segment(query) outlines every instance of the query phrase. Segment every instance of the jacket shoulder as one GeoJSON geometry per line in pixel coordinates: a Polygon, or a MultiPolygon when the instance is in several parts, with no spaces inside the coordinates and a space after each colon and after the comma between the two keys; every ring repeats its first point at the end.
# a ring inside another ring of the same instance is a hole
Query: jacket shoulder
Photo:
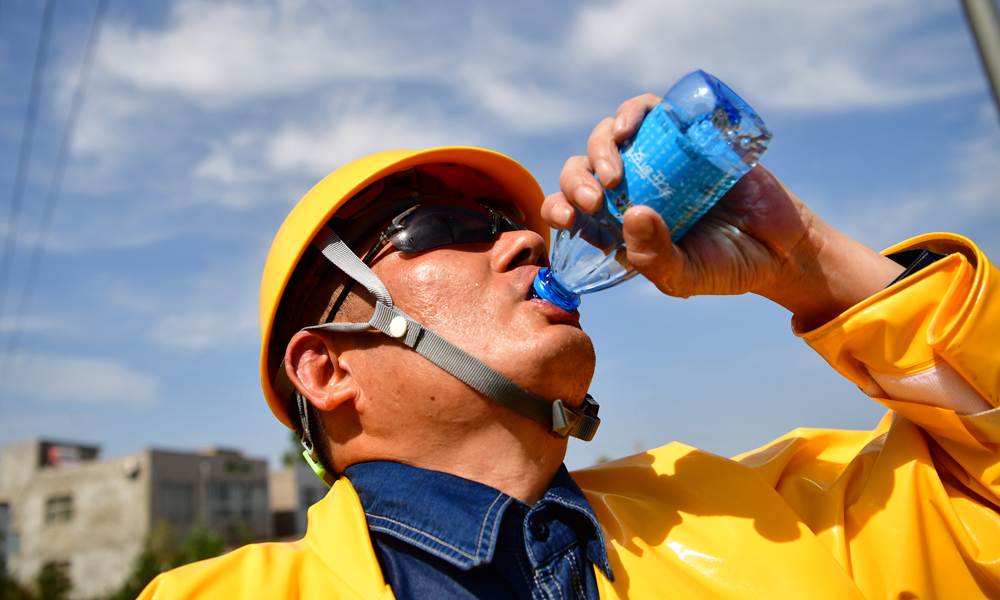
{"type": "Polygon", "coordinates": [[[192,600],[223,599],[230,600],[310,597],[322,593],[325,598],[353,598],[357,597],[305,544],[300,541],[291,543],[264,543],[247,545],[223,556],[186,565],[161,574],[140,595],[139,600],[192,600]]]}

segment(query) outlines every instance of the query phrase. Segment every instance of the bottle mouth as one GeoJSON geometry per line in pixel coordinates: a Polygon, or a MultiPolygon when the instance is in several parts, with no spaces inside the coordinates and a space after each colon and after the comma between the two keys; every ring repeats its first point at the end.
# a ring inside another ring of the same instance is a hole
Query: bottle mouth
{"type": "Polygon", "coordinates": [[[571,312],[580,306],[580,295],[564,288],[552,274],[551,269],[546,267],[542,269],[537,273],[532,285],[532,292],[530,297],[537,298],[550,302],[558,307],[571,312]]]}

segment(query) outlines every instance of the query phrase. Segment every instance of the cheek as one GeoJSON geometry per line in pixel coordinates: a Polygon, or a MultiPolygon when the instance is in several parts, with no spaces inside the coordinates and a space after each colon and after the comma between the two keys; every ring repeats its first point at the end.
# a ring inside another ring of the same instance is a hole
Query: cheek
{"type": "Polygon", "coordinates": [[[407,269],[401,269],[391,283],[387,281],[394,299],[401,309],[430,328],[443,335],[448,331],[470,333],[469,328],[487,318],[495,318],[496,297],[487,290],[488,273],[482,273],[483,269],[474,264],[463,264],[453,258],[426,256],[423,261],[405,261],[407,269]]]}

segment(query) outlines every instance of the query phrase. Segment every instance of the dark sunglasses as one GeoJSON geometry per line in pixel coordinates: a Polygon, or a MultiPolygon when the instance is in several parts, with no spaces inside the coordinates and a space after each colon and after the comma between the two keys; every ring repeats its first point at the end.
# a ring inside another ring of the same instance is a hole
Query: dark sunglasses
{"type": "Polygon", "coordinates": [[[385,246],[390,244],[397,249],[407,253],[416,253],[446,246],[458,244],[492,242],[502,232],[523,230],[527,228],[502,213],[488,206],[472,202],[464,202],[434,206],[416,205],[394,218],[362,260],[367,266],[385,246]]]}
{"type": "MultiPolygon", "coordinates": [[[[360,260],[368,266],[387,244],[407,253],[416,253],[456,244],[492,242],[503,232],[523,230],[527,228],[496,209],[480,202],[450,198],[447,203],[439,204],[422,203],[411,207],[394,218],[372,247],[360,260]]],[[[352,278],[344,287],[325,321],[332,322],[355,283],[352,278]]]]}

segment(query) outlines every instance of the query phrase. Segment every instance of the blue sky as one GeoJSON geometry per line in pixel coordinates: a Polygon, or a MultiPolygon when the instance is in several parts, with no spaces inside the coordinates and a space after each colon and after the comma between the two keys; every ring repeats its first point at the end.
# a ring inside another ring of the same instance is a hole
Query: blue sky
{"type": "MultiPolygon", "coordinates": [[[[592,126],[633,94],[664,91],[682,74],[699,67],[729,83],[764,117],[776,137],[763,163],[831,224],[878,250],[921,232],[948,230],[973,237],[992,257],[1000,256],[1000,123],[958,0],[844,0],[835,3],[794,0],[621,0],[610,2],[426,2],[277,0],[253,2],[199,0],[111,3],[31,311],[24,320],[13,319],[96,0],[59,4],[12,272],[0,321],[0,353],[16,329],[21,339],[0,388],[0,444],[38,435],[100,444],[108,456],[152,446],[183,449],[212,444],[238,447],[255,456],[278,457],[288,438],[264,405],[258,382],[257,286],[267,247],[287,211],[318,179],[351,159],[383,149],[461,144],[498,149],[525,164],[550,194],[566,157],[581,153],[592,126]]],[[[603,427],[594,443],[571,443],[568,464],[577,467],[677,440],[727,456],[753,448],[798,426],[872,428],[884,410],[840,378],[790,332],[788,313],[757,297],[670,299],[638,279],[584,300],[583,325],[595,340],[599,362],[592,390],[602,405],[603,427]]],[[[0,225],[7,217],[43,3],[39,0],[4,0],[0,15],[0,225]]]]}

